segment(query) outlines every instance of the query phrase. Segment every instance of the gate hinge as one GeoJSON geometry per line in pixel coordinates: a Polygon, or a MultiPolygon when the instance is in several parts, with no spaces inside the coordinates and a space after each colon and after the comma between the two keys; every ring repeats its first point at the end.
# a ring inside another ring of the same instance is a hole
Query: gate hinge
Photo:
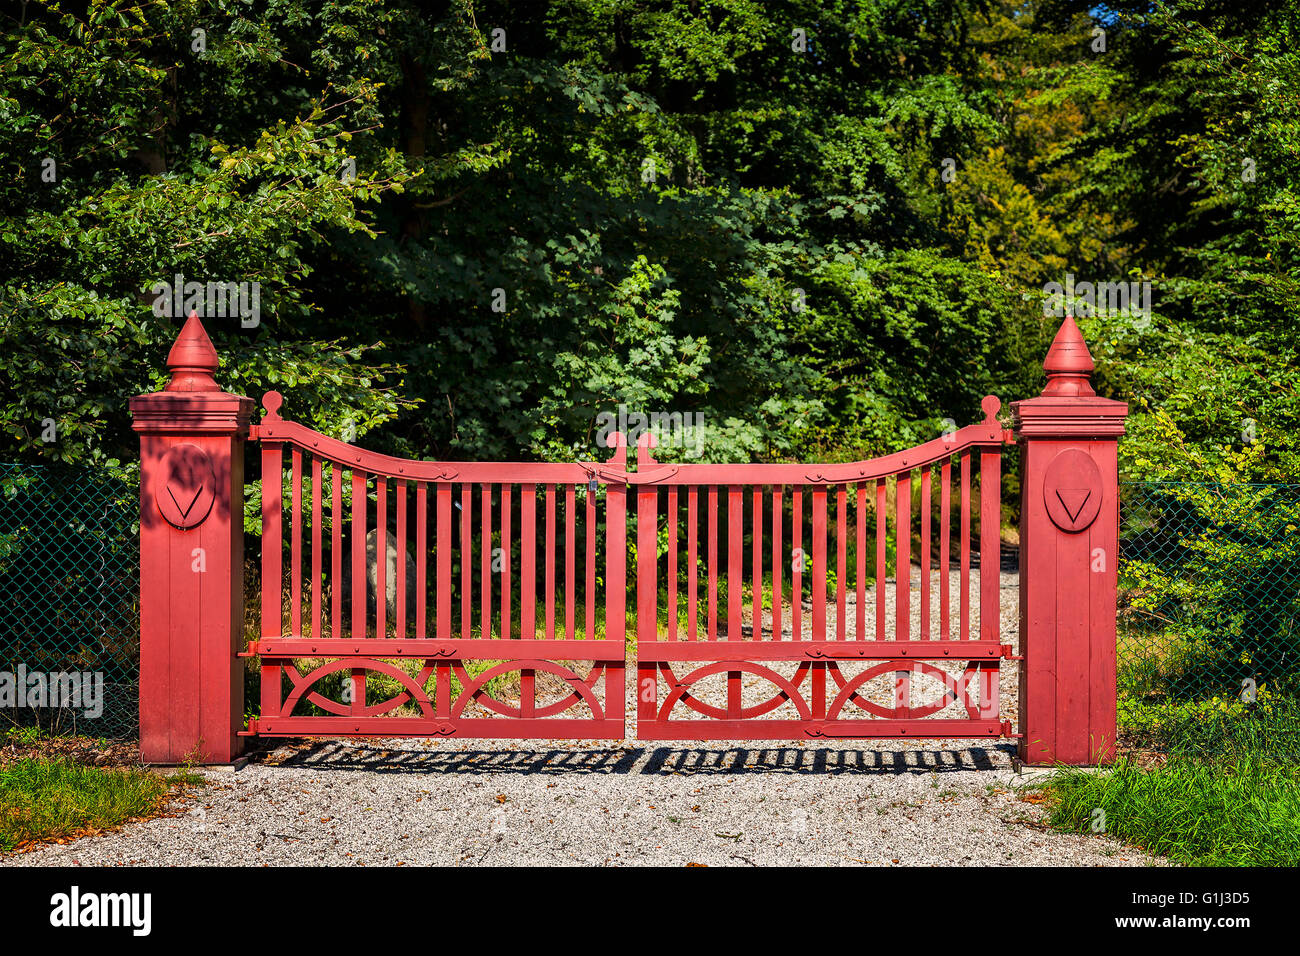
{"type": "Polygon", "coordinates": [[[243,651],[237,653],[237,657],[246,658],[254,657],[260,655],[259,642],[255,640],[249,642],[247,648],[243,651]]]}
{"type": "Polygon", "coordinates": [[[1022,735],[1013,731],[1011,721],[1001,721],[1001,737],[1008,738],[1020,738],[1022,735]]]}
{"type": "Polygon", "coordinates": [[[1002,433],[1002,442],[1005,444],[1016,444],[1016,438],[1014,430],[1004,429],[1002,433]]]}
{"type": "Polygon", "coordinates": [[[237,736],[258,736],[258,718],[254,717],[250,717],[248,721],[248,725],[246,729],[237,732],[237,736]]]}
{"type": "Polygon", "coordinates": [[[1003,659],[1017,661],[1024,659],[1023,655],[1014,655],[1014,648],[1010,645],[1005,644],[1001,646],[1001,656],[1003,659]]]}

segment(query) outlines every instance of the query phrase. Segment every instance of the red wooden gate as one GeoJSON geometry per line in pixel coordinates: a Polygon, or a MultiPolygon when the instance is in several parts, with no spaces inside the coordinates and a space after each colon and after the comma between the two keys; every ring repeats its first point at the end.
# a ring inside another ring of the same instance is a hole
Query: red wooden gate
{"type": "Polygon", "coordinates": [[[262,696],[256,733],[623,738],[627,493],[635,487],[637,734],[638,738],[995,737],[1011,731],[999,722],[998,663],[1011,652],[999,634],[999,453],[1006,436],[996,419],[998,399],[985,399],[986,420],[911,450],[872,461],[827,466],[658,464],[645,437],[631,472],[621,435],[612,460],[603,464],[417,462],[364,451],[280,418],[281,397],[272,391],[251,437],[262,442],[262,636],[248,652],[262,657],[262,696]],[[971,541],[975,516],[980,538],[978,581],[971,582],[971,541]],[[539,702],[539,673],[568,685],[539,702]],[[958,584],[951,588],[950,555],[955,544],[958,584]],[[974,463],[978,462],[979,509],[973,507],[974,463]],[[921,565],[916,588],[910,579],[913,553],[921,565]],[[745,700],[760,683],[769,690],[757,700],[745,700]],[[585,574],[575,577],[580,544],[585,574]]]}
{"type": "MultiPolygon", "coordinates": [[[[272,391],[264,397],[265,417],[251,435],[262,443],[262,637],[248,651],[262,660],[261,713],[251,730],[262,735],[380,735],[622,738],[624,734],[625,591],[612,583],[625,578],[626,487],[617,481],[600,485],[601,464],[418,462],[367,452],[280,418],[281,395],[272,391]],[[552,701],[537,702],[537,676],[567,685],[552,701]],[[515,674],[518,699],[504,699],[495,691],[515,674]],[[603,603],[605,634],[596,639],[597,603],[603,603]],[[396,537],[392,569],[387,558],[391,516],[396,537]],[[334,696],[322,687],[335,673],[344,679],[334,696]],[[310,704],[329,716],[296,714],[310,704]],[[542,583],[542,618],[538,618],[538,582],[542,583]],[[283,565],[286,545],[289,574],[286,589],[283,565]],[[545,520],[539,534],[538,502],[545,520]]],[[[627,449],[618,446],[608,467],[620,475],[627,449]]]]}
{"type": "Polygon", "coordinates": [[[1000,448],[1010,437],[996,420],[999,400],[984,398],[985,420],[912,449],[869,461],[832,465],[657,465],[646,440],[638,448],[637,497],[637,733],[643,739],[775,739],[817,737],[997,737],[1012,732],[999,720],[998,665],[1013,649],[1001,642],[999,622],[1000,448]],[[972,517],[978,519],[979,553],[978,581],[971,581],[972,517]],[[725,523],[725,573],[718,555],[719,523],[725,523]],[[957,546],[957,584],[951,587],[951,545],[957,546]],[[978,512],[972,505],[974,464],[978,463],[978,512]],[[920,566],[916,582],[912,578],[913,556],[920,566]],[[719,586],[725,591],[725,608],[719,608],[719,586]]]}
{"type": "Polygon", "coordinates": [[[146,761],[231,760],[246,734],[624,738],[625,691],[635,700],[639,738],[762,739],[861,737],[1018,737],[1022,760],[1079,763],[1111,759],[1115,737],[1116,444],[1127,406],[1096,396],[1088,380],[1093,364],[1076,324],[1066,318],[1044,363],[1049,382],[1040,396],[1014,404],[1015,436],[1022,449],[1019,720],[1016,732],[999,718],[999,664],[1013,655],[999,622],[1000,452],[1012,436],[997,422],[998,399],[984,399],[985,420],[901,453],[847,465],[656,463],[648,436],[631,464],[621,435],[607,463],[418,462],[368,452],[280,418],[281,395],[267,393],[263,421],[251,425],[252,401],[222,391],[214,379],[219,359],[197,316],[191,316],[168,356],[169,386],[131,401],[141,441],[141,753],[146,761]],[[241,651],[243,607],[241,503],[245,438],[262,445],[261,636],[241,651]],[[244,731],[240,656],[261,656],[261,713],[244,731]],[[636,684],[625,688],[629,551],[635,572],[636,684]]]}

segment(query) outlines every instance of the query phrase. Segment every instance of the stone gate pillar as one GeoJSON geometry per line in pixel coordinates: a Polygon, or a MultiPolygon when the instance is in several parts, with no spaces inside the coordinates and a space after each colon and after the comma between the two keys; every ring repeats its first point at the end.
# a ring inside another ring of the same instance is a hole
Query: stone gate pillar
{"type": "Polygon", "coordinates": [[[1075,321],[1066,316],[1043,363],[1049,381],[1039,397],[1012,404],[1015,434],[1021,449],[1022,493],[1020,535],[1020,586],[1019,757],[1024,763],[1086,765],[1109,762],[1114,758],[1116,731],[1116,605],[1118,520],[1117,439],[1124,433],[1125,403],[1097,397],[1089,381],[1094,364],[1075,321]]]}
{"type": "Polygon", "coordinates": [[[243,457],[253,400],[224,392],[212,377],[219,364],[217,353],[196,314],[191,314],[167,356],[171,380],[162,392],[137,396],[130,401],[134,429],[141,437],[140,507],[140,747],[142,760],[153,763],[227,763],[237,756],[242,746],[243,680],[239,654],[243,621],[243,457]]]}

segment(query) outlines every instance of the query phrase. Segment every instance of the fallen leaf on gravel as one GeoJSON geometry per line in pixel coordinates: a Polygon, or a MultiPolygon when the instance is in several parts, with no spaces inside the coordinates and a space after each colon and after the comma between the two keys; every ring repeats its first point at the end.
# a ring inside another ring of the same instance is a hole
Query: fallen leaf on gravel
{"type": "Polygon", "coordinates": [[[684,865],[687,867],[708,867],[708,864],[693,862],[688,862],[684,865]]]}

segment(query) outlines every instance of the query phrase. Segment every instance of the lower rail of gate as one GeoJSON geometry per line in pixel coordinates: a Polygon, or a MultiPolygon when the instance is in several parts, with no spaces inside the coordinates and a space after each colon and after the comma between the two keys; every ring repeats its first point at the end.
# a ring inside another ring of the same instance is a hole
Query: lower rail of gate
{"type": "Polygon", "coordinates": [[[618,438],[610,462],[589,464],[418,462],[368,452],[280,418],[281,397],[272,391],[264,398],[265,416],[252,433],[262,446],[262,604],[260,637],[245,653],[261,657],[261,712],[247,732],[262,735],[310,735],[624,738],[625,703],[626,449],[618,438]]]}
{"type": "Polygon", "coordinates": [[[652,456],[653,440],[643,435],[631,483],[637,512],[637,734],[642,739],[791,739],[829,737],[998,737],[1012,734],[999,715],[1000,662],[1015,655],[1000,631],[1000,451],[1008,436],[997,421],[998,399],[984,399],[985,420],[907,451],[869,461],[838,465],[727,465],[658,463],[652,456]],[[972,577],[972,540],[979,540],[977,577],[972,577]]]}

